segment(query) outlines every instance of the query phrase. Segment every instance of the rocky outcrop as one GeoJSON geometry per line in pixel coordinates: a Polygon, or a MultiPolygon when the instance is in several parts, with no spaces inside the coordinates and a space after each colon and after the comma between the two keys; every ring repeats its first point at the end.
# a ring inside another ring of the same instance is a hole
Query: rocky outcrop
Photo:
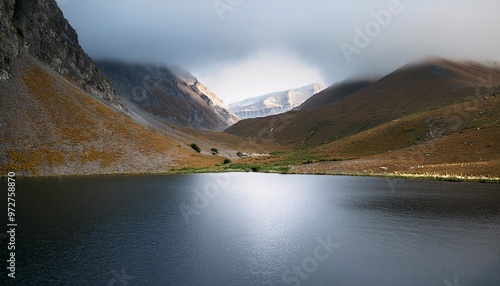
{"type": "Polygon", "coordinates": [[[92,60],[79,45],[77,34],[68,22],[54,0],[1,0],[0,5],[0,37],[1,41],[0,50],[0,81],[10,80],[11,74],[10,62],[21,53],[25,52],[36,58],[75,83],[85,91],[97,98],[103,100],[117,109],[123,110],[124,107],[112,84],[96,67],[92,60]]]}
{"type": "Polygon", "coordinates": [[[10,63],[12,58],[17,56],[19,52],[19,41],[16,29],[14,28],[13,21],[14,16],[15,0],[4,0],[0,2],[0,43],[1,41],[0,50],[0,81],[4,81],[10,79],[11,75],[10,63]]]}
{"type": "Polygon", "coordinates": [[[204,129],[221,129],[235,123],[238,119],[224,104],[217,96],[188,72],[179,68],[154,65],[132,64],[109,60],[97,62],[98,67],[110,78],[116,87],[119,95],[141,109],[152,114],[178,124],[188,127],[204,129]]]}

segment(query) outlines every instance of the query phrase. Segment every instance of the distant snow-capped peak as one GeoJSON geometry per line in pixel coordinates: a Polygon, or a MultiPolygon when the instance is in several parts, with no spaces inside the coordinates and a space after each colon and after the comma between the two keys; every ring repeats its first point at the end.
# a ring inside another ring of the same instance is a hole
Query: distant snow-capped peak
{"type": "Polygon", "coordinates": [[[301,104],[315,94],[323,90],[324,88],[320,83],[314,83],[299,88],[276,92],[256,97],[246,99],[235,103],[229,104],[229,109],[241,119],[261,117],[283,113],[293,109],[301,104]]]}

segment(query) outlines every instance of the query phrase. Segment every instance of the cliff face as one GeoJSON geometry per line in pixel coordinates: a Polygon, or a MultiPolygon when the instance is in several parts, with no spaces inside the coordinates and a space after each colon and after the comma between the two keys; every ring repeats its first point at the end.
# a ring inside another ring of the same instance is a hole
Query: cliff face
{"type": "Polygon", "coordinates": [[[0,5],[0,38],[2,43],[0,47],[0,81],[10,80],[11,74],[11,61],[21,53],[25,52],[43,62],[62,75],[74,82],[85,91],[97,98],[103,100],[117,109],[123,110],[124,107],[112,84],[96,67],[92,60],[79,45],[77,34],[64,17],[54,0],[1,0],[0,5]]]}
{"type": "Polygon", "coordinates": [[[10,79],[11,75],[10,63],[12,58],[17,56],[19,52],[19,41],[16,29],[14,28],[13,21],[15,4],[15,0],[5,0],[0,2],[0,43],[1,41],[0,50],[0,81],[4,81],[10,79]]]}
{"type": "Polygon", "coordinates": [[[98,61],[97,65],[113,82],[117,89],[120,96],[145,111],[183,126],[202,129],[220,129],[231,125],[239,119],[232,113],[228,109],[218,97],[188,72],[178,68],[137,64],[131,64],[114,61],[98,61]]]}

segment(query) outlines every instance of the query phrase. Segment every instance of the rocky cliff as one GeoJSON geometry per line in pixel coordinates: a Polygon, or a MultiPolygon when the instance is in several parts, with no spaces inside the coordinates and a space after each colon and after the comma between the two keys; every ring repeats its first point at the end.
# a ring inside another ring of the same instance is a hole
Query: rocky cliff
{"type": "Polygon", "coordinates": [[[11,64],[14,58],[18,57],[20,53],[26,53],[36,58],[46,64],[59,73],[75,83],[85,91],[95,97],[104,101],[122,111],[124,107],[112,84],[96,67],[92,60],[79,45],[77,34],[64,17],[54,0],[1,0],[0,5],[0,37],[1,41],[0,50],[0,81],[10,80],[11,75],[11,64]]]}
{"type": "Polygon", "coordinates": [[[224,104],[217,96],[188,72],[179,68],[155,65],[133,64],[107,60],[96,62],[98,66],[112,81],[116,87],[119,95],[143,110],[172,122],[188,127],[206,129],[221,129],[235,123],[238,119],[224,104]]]}

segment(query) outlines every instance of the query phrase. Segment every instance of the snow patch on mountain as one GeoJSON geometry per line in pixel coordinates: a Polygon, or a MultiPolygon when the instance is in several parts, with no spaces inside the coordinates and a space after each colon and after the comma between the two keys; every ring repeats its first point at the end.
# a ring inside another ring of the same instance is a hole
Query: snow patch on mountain
{"type": "Polygon", "coordinates": [[[229,109],[237,116],[241,119],[263,117],[283,113],[289,111],[298,106],[315,94],[325,89],[320,83],[314,83],[309,85],[294,89],[276,92],[256,97],[246,99],[235,103],[229,104],[229,109]]]}

